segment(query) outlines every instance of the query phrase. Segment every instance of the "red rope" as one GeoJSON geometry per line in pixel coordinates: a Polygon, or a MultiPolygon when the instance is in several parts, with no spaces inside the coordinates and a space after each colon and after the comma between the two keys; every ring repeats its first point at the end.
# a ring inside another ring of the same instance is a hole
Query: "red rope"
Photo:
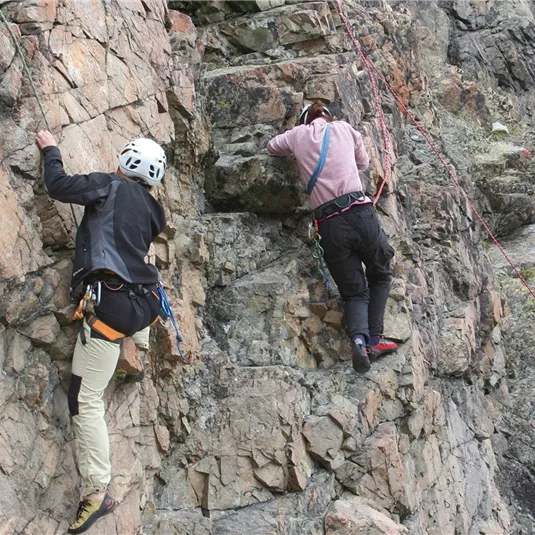
{"type": "MultiPolygon", "coordinates": [[[[386,126],[385,128],[384,120],[378,99],[378,94],[375,79],[372,74],[372,69],[379,76],[402,110],[411,120],[432,149],[457,188],[461,191],[470,207],[492,240],[531,295],[535,298],[535,292],[508,255],[505,250],[466,193],[425,129],[421,126],[413,115],[408,110],[403,102],[386,79],[382,72],[367,58],[353,34],[348,21],[343,12],[341,0],[336,0],[337,10],[349,36],[355,45],[360,56],[370,74],[371,79],[381,124],[385,146],[385,151],[389,150],[388,148],[388,141],[385,135],[386,126]]],[[[376,204],[387,178],[387,172],[375,201],[376,204]]],[[[389,154],[385,153],[385,162],[389,162],[388,158],[389,154]]]]}
{"type": "Polygon", "coordinates": [[[374,206],[378,202],[384,187],[390,176],[390,151],[389,136],[384,119],[381,103],[375,77],[371,68],[370,63],[352,32],[348,21],[343,12],[341,0],[337,0],[337,9],[340,17],[345,26],[347,31],[357,50],[368,72],[372,86],[374,99],[379,119],[383,140],[384,153],[383,162],[384,176],[378,191],[373,202],[374,206]]]}

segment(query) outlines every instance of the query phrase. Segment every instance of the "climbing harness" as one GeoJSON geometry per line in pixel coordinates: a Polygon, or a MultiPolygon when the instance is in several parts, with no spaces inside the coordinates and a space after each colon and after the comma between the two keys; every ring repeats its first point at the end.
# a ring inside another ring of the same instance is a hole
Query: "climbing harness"
{"type": "MultiPolygon", "coordinates": [[[[38,95],[30,68],[25,60],[23,52],[16,36],[9,24],[1,8],[0,10],[0,17],[4,24],[14,43],[17,52],[21,60],[29,81],[36,100],[48,131],[52,132],[52,129],[49,123],[41,101],[38,95]]],[[[72,204],[69,204],[74,222],[77,227],[79,226],[77,218],[72,204]]],[[[65,169],[68,170],[68,168],[65,164],[65,169]]]]}
{"type": "Polygon", "coordinates": [[[180,347],[183,340],[183,338],[178,328],[177,323],[166,293],[162,282],[160,281],[157,287],[157,292],[160,300],[161,312],[161,319],[164,321],[170,319],[176,333],[177,347],[179,355],[183,361],[186,361],[185,356],[183,352],[180,347]]]}
{"type": "MultiPolygon", "coordinates": [[[[110,286],[109,281],[100,280],[86,285],[85,291],[72,317],[72,321],[79,321],[85,319],[89,326],[108,340],[114,342],[126,337],[126,334],[119,332],[97,318],[94,312],[101,302],[102,284],[110,291],[118,291],[125,287],[125,283],[120,283],[116,286],[110,286]]],[[[153,295],[160,300],[160,313],[150,326],[152,326],[159,318],[163,321],[170,319],[176,333],[177,346],[179,354],[182,360],[185,361],[185,356],[180,347],[183,338],[180,332],[162,282],[159,282],[153,295]]],[[[142,285],[127,285],[130,297],[134,299],[136,293],[133,288],[138,288],[148,297],[151,293],[142,285]]],[[[80,330],[80,335],[82,343],[86,345],[85,334],[82,323],[80,330]]],[[[134,302],[134,308],[138,309],[138,305],[134,302]]]]}
{"type": "MultiPolygon", "coordinates": [[[[385,149],[385,162],[389,162],[389,150],[388,137],[380,103],[374,75],[372,71],[376,73],[398,104],[400,108],[410,119],[431,148],[455,185],[461,192],[473,212],[492,240],[520,280],[534,299],[535,297],[535,292],[520,271],[515,265],[503,247],[464,190],[453,172],[450,168],[425,129],[419,124],[417,120],[409,111],[406,106],[387,80],[383,73],[371,62],[363,52],[359,43],[352,32],[350,25],[343,11],[341,0],[336,0],[337,11],[342,21],[349,36],[356,48],[370,76],[371,81],[382,130],[385,149]]],[[[386,172],[374,204],[376,204],[387,178],[386,172]]],[[[389,170],[389,165],[385,165],[385,171],[389,170]]]]}
{"type": "Polygon", "coordinates": [[[367,205],[370,203],[364,203],[366,196],[362,191],[357,191],[346,194],[324,204],[314,210],[314,222],[318,225],[325,220],[335,217],[350,210],[357,205],[367,205]],[[342,199],[345,201],[341,204],[342,199]]]}
{"type": "MultiPolygon", "coordinates": [[[[72,321],[80,321],[85,319],[90,327],[110,341],[115,342],[120,339],[125,337],[126,335],[115,330],[97,318],[94,314],[94,309],[99,306],[101,299],[102,285],[102,281],[95,281],[97,282],[87,284],[84,294],[80,300],[78,305],[72,317],[72,321]]],[[[80,325],[80,337],[82,344],[86,345],[86,340],[83,322],[80,325]]]]}

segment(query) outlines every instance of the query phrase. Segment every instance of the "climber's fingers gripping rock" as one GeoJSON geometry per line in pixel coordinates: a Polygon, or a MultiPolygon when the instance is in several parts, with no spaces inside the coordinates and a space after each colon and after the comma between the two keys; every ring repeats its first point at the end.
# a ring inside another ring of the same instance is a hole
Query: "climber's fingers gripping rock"
{"type": "Polygon", "coordinates": [[[46,147],[51,146],[58,146],[53,136],[48,130],[42,130],[37,133],[36,137],[36,141],[38,145],[41,150],[46,147]]]}

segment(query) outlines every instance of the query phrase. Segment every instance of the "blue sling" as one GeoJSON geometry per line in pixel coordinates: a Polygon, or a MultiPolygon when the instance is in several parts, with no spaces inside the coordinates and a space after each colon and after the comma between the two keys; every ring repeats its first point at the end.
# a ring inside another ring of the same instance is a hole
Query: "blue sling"
{"type": "Polygon", "coordinates": [[[315,169],[308,183],[306,188],[306,192],[310,195],[314,188],[318,177],[324,167],[327,155],[330,136],[331,124],[330,122],[326,127],[321,150],[320,157],[317,164],[315,169]]]}
{"type": "Polygon", "coordinates": [[[187,361],[184,354],[180,347],[180,345],[183,340],[182,336],[178,328],[175,317],[170,305],[169,301],[162,283],[160,282],[157,287],[157,290],[160,301],[161,311],[160,316],[164,321],[170,319],[171,323],[176,331],[177,348],[180,356],[183,361],[187,361]]]}

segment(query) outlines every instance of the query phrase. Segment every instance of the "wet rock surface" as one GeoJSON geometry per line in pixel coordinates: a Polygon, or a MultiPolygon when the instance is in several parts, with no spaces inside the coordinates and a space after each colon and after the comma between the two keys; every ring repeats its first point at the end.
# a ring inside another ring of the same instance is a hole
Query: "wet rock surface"
{"type": "MultiPolygon", "coordinates": [[[[268,157],[264,146],[272,136],[294,125],[302,103],[325,98],[334,114],[360,128],[373,161],[365,179],[368,190],[375,191],[383,175],[380,132],[371,84],[331,3],[273,0],[246,2],[190,2],[154,0],[120,3],[103,1],[71,3],[0,3],[31,67],[39,97],[71,173],[115,168],[117,151],[133,136],[152,136],[164,145],[170,165],[164,186],[154,194],[164,203],[169,224],[151,253],[166,282],[182,330],[187,363],[181,363],[170,326],[155,326],[146,356],[126,343],[123,364],[131,373],[145,367],[141,384],[112,381],[107,392],[113,471],[111,491],[121,506],[92,530],[97,534],[329,535],[351,533],[432,535],[534,533],[531,465],[531,301],[493,253],[492,259],[470,202],[448,178],[429,147],[380,86],[394,164],[392,178],[378,204],[378,213],[395,249],[394,280],[386,314],[385,334],[401,342],[399,351],[374,363],[370,372],[359,377],[352,370],[338,295],[327,295],[311,253],[307,229],[309,208],[293,162],[268,157]]],[[[79,210],[49,200],[42,185],[34,132],[45,124],[8,31],[0,24],[0,197],[0,246],[0,527],[5,535],[62,533],[73,517],[78,499],[78,482],[66,395],[76,329],[67,290],[79,210]]],[[[419,120],[431,131],[464,188],[501,235],[532,221],[533,143],[533,1],[455,2],[344,2],[344,8],[361,44],[419,120]],[[492,133],[490,125],[499,119],[510,132],[492,133]]],[[[530,278],[532,227],[524,227],[507,247],[530,278]]]]}

